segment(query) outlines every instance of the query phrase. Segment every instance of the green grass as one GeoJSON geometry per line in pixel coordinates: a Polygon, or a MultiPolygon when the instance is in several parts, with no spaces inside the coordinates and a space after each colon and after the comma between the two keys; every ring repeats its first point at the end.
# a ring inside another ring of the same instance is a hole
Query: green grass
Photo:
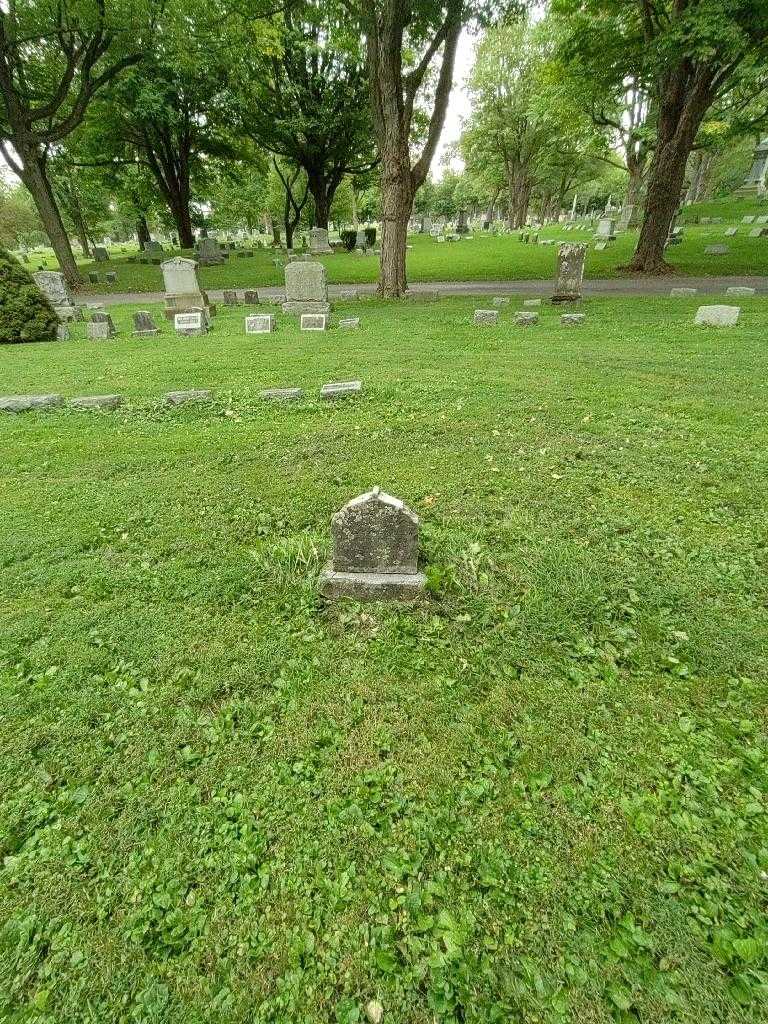
{"type": "Polygon", "coordinates": [[[244,336],[241,311],[222,310],[205,338],[136,340],[126,334],[130,308],[115,310],[121,336],[111,342],[10,346],[3,354],[3,392],[124,393],[129,403],[116,414],[61,411],[3,417],[0,531],[0,1019],[44,1024],[126,1022],[193,1024],[360,1022],[364,1003],[378,997],[391,1024],[681,1022],[724,1024],[768,1020],[766,677],[768,672],[766,485],[768,438],[768,300],[744,300],[739,327],[717,332],[691,326],[696,300],[589,300],[585,328],[560,328],[557,310],[544,306],[539,327],[515,329],[507,306],[498,328],[472,328],[470,299],[431,304],[359,303],[361,330],[303,336],[285,316],[272,337],[244,336]],[[429,596],[415,607],[323,605],[315,583],[328,554],[329,518],[346,500],[378,482],[420,513],[429,596]],[[361,399],[326,407],[315,396],[322,382],[357,376],[366,384],[361,399]],[[167,389],[208,386],[217,392],[213,404],[167,410],[158,401],[167,389]],[[259,403],[260,387],[305,386],[306,401],[278,407],[259,403]]]}
{"type": "MultiPolygon", "coordinates": [[[[480,233],[459,242],[442,244],[427,236],[413,236],[408,240],[413,247],[408,254],[409,279],[413,282],[549,279],[553,277],[556,261],[556,247],[521,243],[517,235],[496,236],[480,233]]],[[[749,238],[747,226],[741,226],[735,238],[724,238],[726,224],[686,228],[683,243],[669,249],[667,257],[681,275],[768,275],[768,238],[749,238]],[[729,254],[720,257],[704,256],[706,245],[723,242],[729,246],[729,254]]],[[[273,265],[274,252],[265,249],[250,257],[240,258],[233,255],[225,265],[200,268],[199,275],[203,287],[211,289],[279,286],[283,284],[283,269],[273,265]]],[[[162,273],[159,266],[128,263],[127,256],[117,252],[108,264],[83,264],[84,269],[116,270],[117,284],[84,285],[83,293],[163,291],[162,273]]],[[[345,253],[320,258],[326,264],[330,283],[372,283],[378,279],[378,257],[374,254],[363,256],[345,253]]],[[[585,273],[591,278],[613,278],[622,276],[617,268],[630,259],[637,240],[637,231],[623,233],[602,253],[590,246],[585,273]]],[[[541,237],[575,241],[592,241],[592,234],[585,232],[564,232],[556,227],[541,231],[541,237]]],[[[56,266],[51,254],[45,265],[56,266]]],[[[31,266],[39,265],[34,257],[31,266]]]]}
{"type": "Polygon", "coordinates": [[[768,214],[768,199],[761,200],[754,196],[744,197],[731,196],[726,198],[696,203],[684,208],[683,222],[692,222],[694,218],[703,216],[708,217],[721,217],[732,223],[739,223],[743,216],[768,214]]]}

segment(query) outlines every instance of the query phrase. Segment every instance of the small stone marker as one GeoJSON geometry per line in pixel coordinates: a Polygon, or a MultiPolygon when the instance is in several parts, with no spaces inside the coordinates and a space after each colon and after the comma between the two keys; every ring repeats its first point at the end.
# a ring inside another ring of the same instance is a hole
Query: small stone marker
{"type": "Polygon", "coordinates": [[[95,321],[91,320],[86,324],[87,332],[87,338],[90,340],[108,340],[114,336],[114,330],[110,330],[110,324],[104,321],[95,321]]]}
{"type": "Polygon", "coordinates": [[[763,225],[768,223],[768,215],[761,215],[756,217],[755,223],[763,225]]]}
{"type": "Polygon", "coordinates": [[[174,326],[177,333],[186,336],[200,336],[207,333],[207,325],[202,311],[178,313],[174,315],[174,326]]]}
{"type": "Polygon", "coordinates": [[[303,313],[300,319],[300,329],[303,331],[325,331],[328,326],[328,316],[325,314],[303,313]]]}
{"type": "Polygon", "coordinates": [[[558,250],[557,275],[554,294],[552,298],[553,303],[576,301],[581,299],[582,286],[587,248],[585,243],[569,243],[561,244],[558,250]]]}
{"type": "Polygon", "coordinates": [[[64,405],[64,397],[58,394],[45,394],[41,395],[21,395],[0,397],[0,410],[13,413],[33,410],[53,408],[64,405]]]}
{"type": "Polygon", "coordinates": [[[173,405],[180,405],[188,402],[203,401],[207,401],[211,399],[213,393],[209,390],[203,389],[195,389],[183,391],[175,391],[167,393],[164,397],[166,404],[173,405]]]}
{"type": "Polygon", "coordinates": [[[116,283],[117,277],[117,273],[113,271],[109,271],[105,273],[105,278],[106,282],[111,284],[116,283]]]}
{"type": "Polygon", "coordinates": [[[297,400],[304,397],[304,393],[303,389],[297,388],[278,388],[274,389],[268,389],[260,391],[260,398],[267,400],[297,400]]]}
{"type": "Polygon", "coordinates": [[[697,288],[683,287],[675,287],[670,290],[670,297],[684,297],[697,294],[697,288]]]}
{"type": "Polygon", "coordinates": [[[133,314],[134,329],[133,334],[136,336],[156,336],[159,331],[149,311],[138,311],[133,314]]]}
{"type": "Polygon", "coordinates": [[[596,243],[594,247],[595,251],[603,251],[607,249],[608,242],[603,241],[596,243]]]}
{"type": "Polygon", "coordinates": [[[749,231],[748,237],[753,238],[761,237],[762,233],[762,228],[754,228],[749,231]]]}
{"type": "Polygon", "coordinates": [[[755,219],[755,215],[745,215],[742,219],[742,224],[750,224],[754,223],[755,219]]]}
{"type": "Polygon", "coordinates": [[[338,321],[338,328],[347,330],[356,329],[360,327],[361,319],[359,316],[354,318],[346,318],[338,321]]]}
{"type": "Polygon", "coordinates": [[[226,306],[237,306],[239,302],[236,290],[225,289],[223,292],[223,304],[226,306]]]}
{"type": "Polygon", "coordinates": [[[538,298],[532,298],[523,300],[523,307],[540,307],[542,303],[542,300],[538,298]]]}
{"type": "Polygon", "coordinates": [[[486,326],[498,325],[499,315],[498,310],[476,309],[474,312],[474,316],[473,321],[475,325],[486,326]]]}
{"type": "Polygon", "coordinates": [[[246,334],[253,334],[270,333],[274,331],[275,327],[275,318],[273,314],[255,314],[245,317],[245,330],[246,334]]]}
{"type": "Polygon", "coordinates": [[[106,248],[97,246],[95,246],[92,251],[93,253],[93,257],[95,262],[107,262],[109,259],[109,254],[106,248]]]}
{"type": "Polygon", "coordinates": [[[70,340],[70,333],[69,329],[68,324],[64,323],[59,323],[57,326],[57,341],[66,341],[70,340]]]}
{"type": "Polygon", "coordinates": [[[69,403],[71,407],[81,409],[100,409],[111,410],[115,409],[123,403],[123,396],[115,394],[111,395],[83,396],[72,398],[69,403]]]}
{"type": "Polygon", "coordinates": [[[539,314],[534,312],[527,312],[519,311],[515,314],[514,323],[519,326],[531,326],[537,324],[539,321],[539,314]]]}
{"type": "Polygon", "coordinates": [[[695,319],[695,324],[716,327],[728,327],[735,326],[738,321],[740,313],[740,307],[736,306],[720,305],[712,305],[710,306],[701,306],[697,311],[695,319]]]}
{"type": "Polygon", "coordinates": [[[419,518],[398,499],[376,488],[352,500],[333,516],[331,523],[333,550],[331,562],[321,575],[319,592],[328,599],[348,597],[358,600],[414,600],[424,591],[426,576],[418,571],[418,546],[419,518]]]}
{"type": "Polygon", "coordinates": [[[354,381],[336,382],[326,384],[321,387],[320,394],[320,399],[331,400],[341,398],[354,396],[361,393],[362,389],[362,382],[358,380],[354,381]]]}
{"type": "Polygon", "coordinates": [[[724,233],[725,237],[733,237],[737,235],[738,229],[735,227],[728,227],[724,233]]]}
{"type": "Polygon", "coordinates": [[[492,299],[492,304],[498,307],[505,306],[510,304],[510,298],[502,296],[494,296],[492,299]]]}
{"type": "Polygon", "coordinates": [[[310,249],[313,254],[326,253],[331,253],[332,249],[329,243],[328,231],[326,228],[316,227],[310,230],[310,249]]]}
{"type": "Polygon", "coordinates": [[[734,286],[726,288],[726,295],[738,297],[751,297],[756,295],[756,289],[752,287],[740,286],[734,286]]]}
{"type": "Polygon", "coordinates": [[[722,244],[717,244],[705,247],[704,254],[707,255],[726,255],[729,251],[729,247],[722,244]]]}
{"type": "Polygon", "coordinates": [[[355,288],[356,289],[347,289],[340,291],[339,296],[340,299],[346,301],[358,300],[360,296],[359,290],[355,288]]]}
{"type": "Polygon", "coordinates": [[[100,274],[96,271],[88,271],[88,277],[89,283],[94,284],[98,284],[100,279],[100,274]]]}
{"type": "Polygon", "coordinates": [[[247,289],[244,293],[244,304],[258,305],[260,303],[259,294],[256,289],[247,289]]]}
{"type": "Polygon", "coordinates": [[[560,318],[561,325],[568,326],[578,326],[584,323],[586,318],[585,314],[581,313],[567,313],[561,315],[561,320],[560,318]]]}

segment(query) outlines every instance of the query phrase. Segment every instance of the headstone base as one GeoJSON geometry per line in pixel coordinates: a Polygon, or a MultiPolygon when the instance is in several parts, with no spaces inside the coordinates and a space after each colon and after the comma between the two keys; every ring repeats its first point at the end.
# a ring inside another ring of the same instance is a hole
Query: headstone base
{"type": "Polygon", "coordinates": [[[350,598],[359,601],[412,601],[421,596],[425,588],[426,578],[423,573],[396,574],[351,572],[338,572],[328,567],[321,573],[319,590],[322,596],[332,600],[350,598]]]}
{"type": "Polygon", "coordinates": [[[330,302],[316,302],[305,300],[291,300],[282,303],[282,311],[286,313],[299,315],[304,314],[327,314],[331,312],[330,302]]]}

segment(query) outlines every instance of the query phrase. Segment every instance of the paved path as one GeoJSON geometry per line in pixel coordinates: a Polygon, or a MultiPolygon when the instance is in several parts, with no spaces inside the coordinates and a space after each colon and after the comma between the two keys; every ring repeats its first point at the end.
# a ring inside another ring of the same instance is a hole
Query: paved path
{"type": "MultiPolygon", "coordinates": [[[[664,277],[645,277],[585,280],[583,290],[585,296],[667,295],[672,287],[691,287],[703,294],[724,294],[727,287],[736,286],[755,287],[761,294],[768,294],[768,276],[685,277],[676,275],[664,277]]],[[[494,282],[483,281],[463,282],[431,282],[415,283],[410,286],[413,292],[438,290],[447,295],[521,295],[544,296],[552,294],[553,282],[549,280],[494,282]]],[[[163,302],[163,292],[141,292],[137,293],[115,293],[107,295],[77,295],[80,302],[110,305],[122,303],[138,304],[163,302]]],[[[355,284],[329,285],[329,296],[337,298],[340,291],[356,288],[363,294],[375,294],[376,284],[355,284]]],[[[261,296],[277,299],[284,291],[280,287],[256,287],[261,296]]],[[[219,301],[222,299],[222,291],[208,289],[209,298],[219,301]]]]}

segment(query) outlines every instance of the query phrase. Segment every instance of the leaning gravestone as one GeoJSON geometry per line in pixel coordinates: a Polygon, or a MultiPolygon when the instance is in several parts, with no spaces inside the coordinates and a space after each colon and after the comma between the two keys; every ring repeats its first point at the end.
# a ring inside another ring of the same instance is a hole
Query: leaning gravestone
{"type": "Polygon", "coordinates": [[[740,307],[736,306],[720,305],[713,305],[709,306],[701,306],[697,311],[695,319],[696,325],[701,325],[715,327],[728,327],[735,326],[738,321],[740,313],[740,307]]]}
{"type": "Polygon", "coordinates": [[[312,254],[331,253],[332,249],[329,243],[328,232],[327,228],[318,227],[310,229],[310,250],[312,254]]]}
{"type": "Polygon", "coordinates": [[[207,295],[201,290],[197,276],[197,266],[196,261],[182,257],[174,257],[161,264],[165,289],[165,305],[164,314],[166,319],[172,320],[177,313],[201,308],[205,310],[207,317],[210,313],[207,295]]]}
{"type": "Polygon", "coordinates": [[[577,301],[581,299],[582,286],[587,248],[586,243],[562,243],[558,250],[557,277],[552,302],[556,303],[577,301]]]}
{"type": "Polygon", "coordinates": [[[330,313],[328,297],[326,271],[324,265],[318,262],[306,262],[298,261],[285,266],[285,301],[282,306],[283,312],[296,314],[313,313],[330,313]]]}
{"type": "Polygon", "coordinates": [[[133,314],[134,329],[133,334],[140,337],[149,336],[156,336],[159,331],[149,311],[138,311],[133,314]]]}
{"type": "Polygon", "coordinates": [[[95,262],[107,262],[109,259],[109,254],[106,248],[97,246],[93,247],[93,257],[95,262]]]}
{"type": "Polygon", "coordinates": [[[63,275],[59,272],[42,270],[33,274],[34,281],[48,300],[61,320],[75,320],[82,319],[82,312],[76,307],[63,275]]]}
{"type": "Polygon", "coordinates": [[[376,488],[352,500],[333,516],[331,526],[333,549],[331,562],[321,575],[320,593],[330,599],[349,597],[358,600],[413,600],[423,592],[426,580],[424,574],[418,571],[418,549],[419,521],[417,516],[398,499],[376,488]]]}

